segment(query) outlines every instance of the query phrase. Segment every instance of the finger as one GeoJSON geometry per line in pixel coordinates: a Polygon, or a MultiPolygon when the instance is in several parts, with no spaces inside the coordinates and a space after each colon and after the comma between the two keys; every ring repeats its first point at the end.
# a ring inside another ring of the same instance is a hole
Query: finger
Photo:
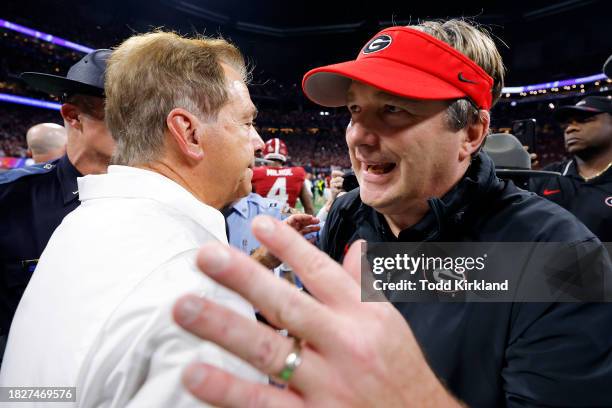
{"type": "Polygon", "coordinates": [[[366,242],[363,240],[357,240],[350,246],[344,258],[343,263],[343,267],[354,280],[361,286],[361,261],[363,250],[365,250],[364,246],[366,242]]]}
{"type": "Polygon", "coordinates": [[[298,232],[302,235],[305,235],[310,233],[320,231],[321,229],[322,228],[318,225],[313,225],[315,226],[311,226],[303,228],[298,232]]]}
{"type": "MultiPolygon", "coordinates": [[[[173,309],[173,316],[176,322],[187,330],[201,338],[212,342],[245,361],[260,371],[272,376],[277,376],[284,367],[286,358],[293,351],[295,346],[292,338],[284,337],[271,328],[256,321],[250,320],[229,309],[207,300],[194,295],[187,295],[178,300],[173,309]]],[[[291,385],[301,391],[306,391],[319,389],[327,371],[321,357],[308,347],[304,347],[301,352],[302,362],[296,369],[291,380],[291,385]]]]}
{"type": "Polygon", "coordinates": [[[334,261],[325,254],[306,242],[297,232],[271,217],[259,216],[253,220],[252,228],[256,238],[272,252],[275,256],[291,266],[298,275],[311,294],[322,302],[331,306],[352,305],[361,298],[359,287],[353,279],[347,279],[346,272],[334,261]]]}
{"type": "Polygon", "coordinates": [[[287,221],[308,222],[315,222],[319,220],[314,216],[309,214],[308,214],[294,214],[287,219],[287,221]]]}
{"type": "Polygon", "coordinates": [[[290,390],[284,390],[265,384],[253,383],[239,378],[208,364],[193,363],[183,372],[182,381],[186,388],[198,399],[213,406],[234,408],[251,407],[300,407],[304,405],[302,398],[290,390]]]}
{"type": "Polygon", "coordinates": [[[318,218],[309,214],[296,214],[288,218],[285,222],[293,228],[296,229],[299,227],[312,224],[317,224],[320,222],[318,218]]]}
{"type": "MultiPolygon", "coordinates": [[[[306,228],[315,227],[319,226],[319,222],[318,221],[316,222],[308,223],[304,223],[299,226],[300,229],[306,228]]],[[[297,230],[299,229],[295,228],[293,228],[297,230]]]]}
{"type": "MultiPolygon", "coordinates": [[[[234,248],[215,242],[204,244],[197,255],[197,265],[209,277],[241,295],[251,303],[260,311],[272,325],[282,328],[318,347],[327,341],[333,341],[337,329],[335,325],[337,319],[330,309],[326,308],[312,297],[299,291],[296,287],[283,280],[277,278],[262,266],[243,253],[234,248]]],[[[301,238],[301,244],[312,247],[306,240],[301,238]]],[[[293,234],[299,234],[283,224],[285,228],[293,234]]],[[[279,240],[284,240],[280,235],[279,240]]]]}

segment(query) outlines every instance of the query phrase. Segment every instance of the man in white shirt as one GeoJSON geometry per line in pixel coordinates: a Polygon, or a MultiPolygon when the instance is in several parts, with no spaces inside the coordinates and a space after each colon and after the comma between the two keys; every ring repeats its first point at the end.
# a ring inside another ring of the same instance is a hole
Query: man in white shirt
{"type": "Polygon", "coordinates": [[[50,239],[14,317],[0,379],[1,387],[76,387],[76,399],[62,406],[97,407],[175,407],[200,406],[180,385],[181,368],[190,360],[204,360],[251,381],[266,380],[258,371],[211,343],[203,343],[177,326],[171,319],[171,305],[185,290],[212,299],[253,320],[253,309],[243,298],[198,273],[194,262],[196,250],[207,241],[227,242],[224,219],[218,209],[250,192],[254,151],[264,146],[252,123],[256,113],[246,85],[246,71],[242,55],[234,46],[221,39],[187,39],[171,33],[157,32],[131,37],[113,52],[108,64],[105,86],[107,124],[117,144],[107,175],[89,175],[79,179],[81,206],[66,217],[50,239]]]}

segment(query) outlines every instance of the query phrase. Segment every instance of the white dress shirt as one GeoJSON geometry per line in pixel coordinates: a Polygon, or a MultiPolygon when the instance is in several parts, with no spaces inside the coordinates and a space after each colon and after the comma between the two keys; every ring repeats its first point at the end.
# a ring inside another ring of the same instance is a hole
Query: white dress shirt
{"type": "MultiPolygon", "coordinates": [[[[199,294],[254,320],[253,308],[239,295],[222,287],[198,271],[194,261],[198,248],[205,242],[215,240],[227,243],[223,214],[204,204],[175,182],[155,172],[124,166],[110,166],[107,175],[88,175],[78,180],[81,205],[66,217],[51,237],[20,303],[13,321],[0,377],[0,386],[76,386],[77,402],[51,405],[71,407],[187,407],[203,405],[190,395],[180,383],[180,377],[186,365],[195,360],[204,361],[247,379],[265,382],[265,377],[248,365],[211,343],[203,341],[184,331],[172,321],[171,308],[178,297],[188,292],[199,294]]],[[[34,406],[48,407],[48,403],[28,404],[19,403],[19,407],[34,406]]]]}

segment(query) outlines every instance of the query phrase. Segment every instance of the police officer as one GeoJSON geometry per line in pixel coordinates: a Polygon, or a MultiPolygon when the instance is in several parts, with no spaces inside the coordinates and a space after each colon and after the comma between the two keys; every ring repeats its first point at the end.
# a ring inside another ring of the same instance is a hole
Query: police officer
{"type": "Polygon", "coordinates": [[[280,220],[286,218],[282,211],[282,204],[277,201],[263,197],[256,193],[251,192],[248,196],[242,198],[223,211],[227,221],[229,243],[235,247],[248,254],[252,254],[260,245],[252,233],[250,226],[252,220],[258,215],[268,215],[280,220]]]}
{"type": "MultiPolygon", "coordinates": [[[[268,215],[280,220],[286,220],[287,224],[303,234],[305,238],[312,241],[318,237],[319,230],[322,226],[317,218],[307,214],[300,214],[288,205],[275,200],[263,197],[253,191],[249,195],[235,202],[223,210],[226,221],[228,240],[231,245],[252,256],[254,260],[269,268],[274,270],[275,275],[286,278],[301,289],[302,285],[298,277],[294,275],[291,269],[269,253],[254,236],[251,229],[251,221],[259,215],[268,215]]],[[[260,149],[255,152],[257,162],[261,164],[271,164],[271,161],[262,158],[264,152],[260,149]]],[[[257,318],[262,319],[261,315],[257,313],[257,318]]]]}
{"type": "Polygon", "coordinates": [[[35,268],[38,260],[53,232],[65,216],[79,205],[77,178],[83,175],[106,172],[114,146],[114,142],[104,122],[104,73],[110,50],[100,49],[87,55],[69,69],[66,77],[30,72],[22,74],[22,79],[32,87],[56,95],[62,95],[64,101],[60,110],[67,133],[66,155],[53,161],[10,171],[0,175],[0,355],[2,354],[12,319],[20,299],[35,268]]]}
{"type": "Polygon", "coordinates": [[[576,105],[561,107],[553,113],[554,118],[559,121],[564,130],[565,144],[568,153],[574,157],[566,161],[554,163],[546,167],[545,170],[560,172],[562,176],[533,180],[531,189],[539,194],[564,207],[579,219],[604,242],[612,242],[612,99],[601,96],[592,96],[579,101],[576,105]]]}

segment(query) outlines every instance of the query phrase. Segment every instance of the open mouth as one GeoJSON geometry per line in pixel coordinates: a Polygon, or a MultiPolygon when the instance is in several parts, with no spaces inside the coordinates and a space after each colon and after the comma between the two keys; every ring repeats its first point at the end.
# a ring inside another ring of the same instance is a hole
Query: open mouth
{"type": "Polygon", "coordinates": [[[366,162],[365,166],[368,173],[379,175],[386,174],[390,172],[396,167],[396,163],[383,163],[367,164],[366,162]]]}

